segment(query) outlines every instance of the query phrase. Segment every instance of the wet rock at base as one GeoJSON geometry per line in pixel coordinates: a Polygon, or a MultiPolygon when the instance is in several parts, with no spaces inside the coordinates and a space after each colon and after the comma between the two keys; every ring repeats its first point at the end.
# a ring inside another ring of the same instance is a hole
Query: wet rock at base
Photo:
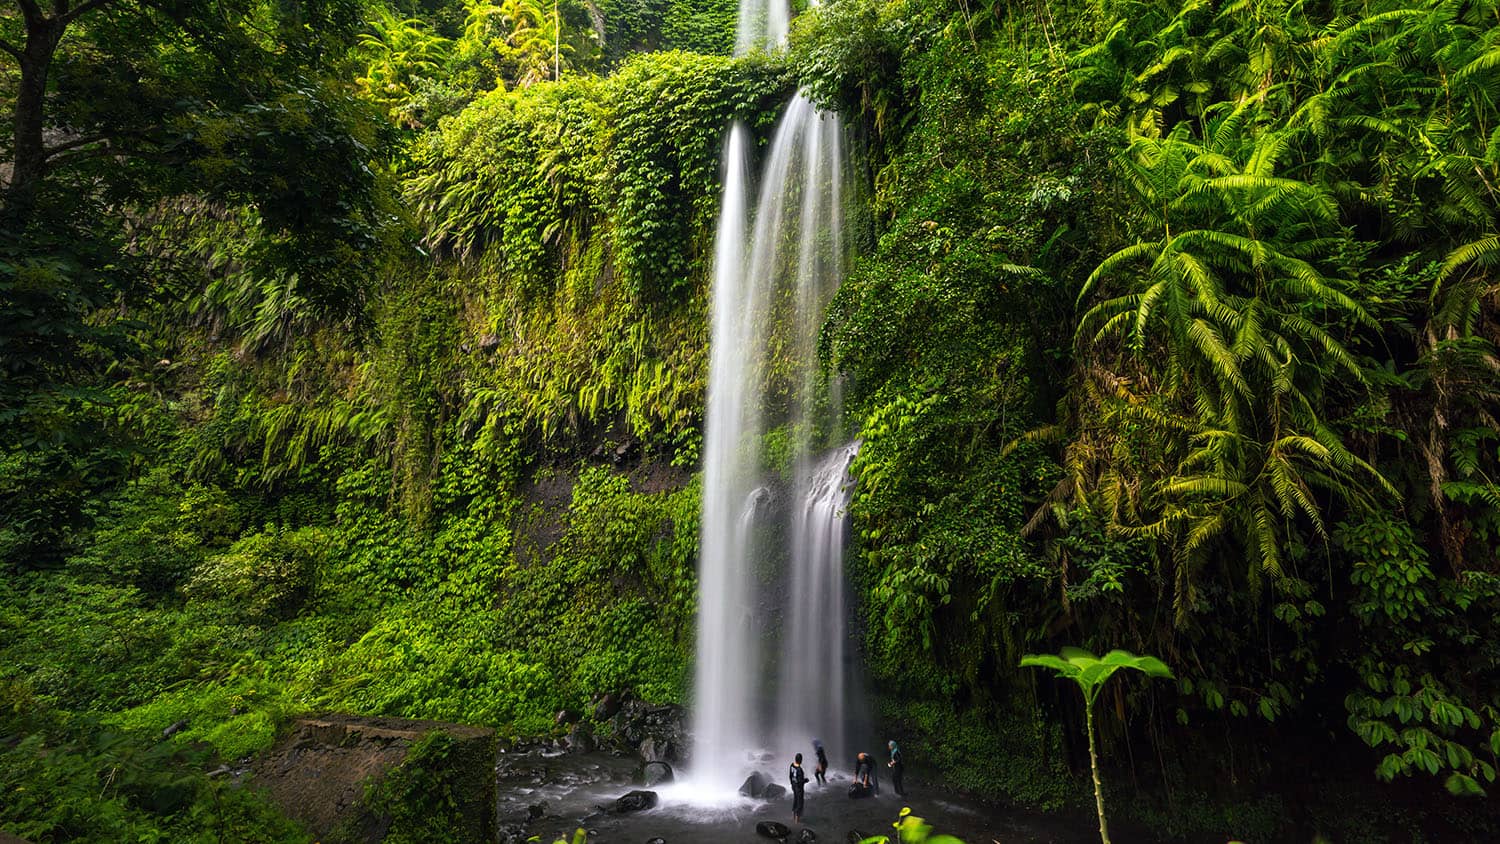
{"type": "Polygon", "coordinates": [[[675,758],[675,750],[671,741],[648,736],[641,742],[638,751],[644,762],[663,762],[675,758]]]}
{"type": "Polygon", "coordinates": [[[770,782],[770,778],[765,774],[760,772],[753,772],[740,787],[739,792],[743,797],[761,798],[770,782]]]}
{"type": "Polygon", "coordinates": [[[850,786],[848,792],[848,796],[853,799],[864,798],[872,796],[872,792],[871,788],[860,783],[855,783],[850,786]]]}
{"type": "Polygon", "coordinates": [[[587,726],[582,724],[575,724],[567,735],[566,740],[567,749],[571,752],[578,753],[589,753],[597,749],[597,744],[591,732],[587,726]]]}
{"type": "Polygon", "coordinates": [[[784,840],[790,835],[790,829],[784,824],[774,821],[761,821],[756,824],[756,830],[757,834],[767,838],[780,840],[784,840]]]}
{"type": "Polygon", "coordinates": [[[795,841],[799,844],[812,844],[817,841],[817,836],[815,832],[808,828],[803,828],[796,837],[795,841]]]}
{"type": "Polygon", "coordinates": [[[606,693],[596,703],[594,711],[594,719],[603,721],[613,717],[620,711],[621,703],[619,695],[612,693],[606,693]]]}
{"type": "Polygon", "coordinates": [[[778,784],[768,784],[765,788],[760,797],[768,801],[780,799],[786,795],[788,789],[778,784]]]}
{"type": "Polygon", "coordinates": [[[651,761],[646,763],[644,768],[643,783],[648,787],[673,781],[674,773],[670,765],[661,761],[651,761]]]}
{"type": "Polygon", "coordinates": [[[682,707],[674,704],[655,705],[634,699],[621,702],[611,721],[614,734],[626,749],[635,750],[641,753],[645,761],[665,761],[676,763],[683,761],[686,713],[682,707]],[[650,748],[642,747],[648,739],[652,743],[650,748]],[[647,752],[652,758],[645,759],[647,752]]]}
{"type": "Polygon", "coordinates": [[[615,800],[613,811],[617,813],[626,813],[651,809],[657,805],[658,797],[654,791],[644,790],[634,790],[615,800]]]}

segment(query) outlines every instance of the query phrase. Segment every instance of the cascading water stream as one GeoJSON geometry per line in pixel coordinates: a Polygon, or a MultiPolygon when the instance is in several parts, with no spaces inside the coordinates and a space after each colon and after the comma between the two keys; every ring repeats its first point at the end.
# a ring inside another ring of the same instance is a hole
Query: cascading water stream
{"type": "Polygon", "coordinates": [[[846,592],[843,568],[847,523],[847,508],[852,488],[848,470],[858,451],[858,442],[838,448],[823,458],[799,486],[802,492],[793,518],[791,557],[792,563],[785,638],[778,682],[778,747],[794,750],[807,746],[813,738],[820,737],[835,760],[851,756],[846,712],[849,681],[846,592]]]}
{"type": "MultiPolygon", "coordinates": [[[[737,121],[730,129],[724,148],[724,195],[715,248],[701,530],[692,785],[702,800],[732,795],[757,751],[771,747],[811,751],[810,738],[821,735],[833,755],[849,751],[843,740],[847,667],[843,559],[847,468],[856,448],[846,445],[818,464],[812,462],[816,433],[838,418],[837,397],[819,398],[815,344],[824,309],[843,276],[842,137],[837,117],[820,111],[800,93],[791,100],[771,139],[754,205],[749,204],[750,132],[737,121]],[[788,555],[792,568],[782,647],[776,655],[762,653],[755,610],[761,597],[752,571],[771,549],[757,548],[758,524],[771,493],[762,486],[765,406],[774,384],[790,402],[773,420],[790,424],[795,456],[788,555]],[[779,667],[766,668],[767,655],[779,667]]],[[[786,0],[741,0],[736,53],[776,48],[784,41],[789,17],[786,0]]]]}

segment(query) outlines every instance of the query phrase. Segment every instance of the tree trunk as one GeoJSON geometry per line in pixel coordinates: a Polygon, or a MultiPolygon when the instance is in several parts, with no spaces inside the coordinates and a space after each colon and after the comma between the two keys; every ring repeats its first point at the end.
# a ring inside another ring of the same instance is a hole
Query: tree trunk
{"type": "Polygon", "coordinates": [[[1099,828],[1102,844],[1110,844],[1102,793],[1102,784],[1098,765],[1093,717],[1093,702],[1089,699],[1086,703],[1086,726],[1097,812],[1099,820],[1099,828]]]}
{"type": "Polygon", "coordinates": [[[66,24],[63,20],[42,15],[28,16],[26,23],[26,40],[19,60],[21,76],[13,113],[14,141],[14,155],[11,174],[0,219],[14,228],[23,226],[34,204],[46,168],[46,153],[43,130],[45,123],[45,98],[48,72],[66,24]]]}

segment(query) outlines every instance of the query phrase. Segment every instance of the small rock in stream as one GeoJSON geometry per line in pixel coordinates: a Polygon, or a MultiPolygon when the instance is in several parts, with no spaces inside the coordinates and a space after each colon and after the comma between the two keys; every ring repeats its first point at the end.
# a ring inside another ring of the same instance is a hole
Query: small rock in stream
{"type": "Polygon", "coordinates": [[[654,791],[644,790],[633,790],[615,801],[613,811],[620,813],[626,813],[651,809],[657,805],[658,797],[654,791]]]}
{"type": "Polygon", "coordinates": [[[760,798],[771,781],[766,774],[757,771],[751,774],[740,787],[739,792],[742,796],[760,798]]]}
{"type": "Polygon", "coordinates": [[[795,839],[798,844],[812,844],[817,841],[817,836],[815,832],[808,828],[802,828],[795,839]]]}
{"type": "Polygon", "coordinates": [[[768,801],[777,800],[785,796],[787,792],[786,788],[778,784],[768,784],[760,795],[761,799],[768,801]]]}
{"type": "Polygon", "coordinates": [[[790,829],[784,824],[774,821],[761,821],[756,824],[756,831],[758,835],[768,838],[784,841],[790,835],[790,829]]]}

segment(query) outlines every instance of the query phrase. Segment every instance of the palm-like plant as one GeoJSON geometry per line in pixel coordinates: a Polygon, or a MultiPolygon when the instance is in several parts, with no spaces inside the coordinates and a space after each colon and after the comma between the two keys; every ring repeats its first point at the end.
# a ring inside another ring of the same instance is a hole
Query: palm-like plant
{"type": "Polygon", "coordinates": [[[423,21],[416,19],[403,19],[381,8],[370,23],[371,30],[360,37],[358,51],[365,61],[365,73],[355,80],[362,93],[384,107],[394,117],[413,99],[412,86],[419,77],[434,77],[440,74],[452,48],[452,42],[432,32],[423,21]]]}
{"type": "MultiPolygon", "coordinates": [[[[1166,400],[1154,417],[1176,441],[1177,466],[1153,485],[1150,512],[1117,530],[1171,541],[1182,564],[1230,529],[1242,536],[1258,571],[1281,575],[1278,523],[1304,517],[1321,535],[1325,530],[1313,492],[1319,486],[1355,495],[1365,477],[1386,486],[1374,469],[1353,455],[1320,417],[1319,404],[1327,381],[1336,377],[1353,386],[1365,383],[1364,371],[1335,332],[1335,325],[1368,325],[1371,319],[1347,291],[1350,283],[1330,273],[1342,241],[1333,200],[1316,186],[1277,175],[1277,162],[1286,148],[1285,135],[1268,131],[1246,138],[1253,110],[1245,104],[1209,124],[1208,144],[1193,142],[1180,130],[1165,139],[1138,138],[1121,158],[1121,169],[1152,234],[1106,258],[1083,285],[1081,303],[1102,286],[1113,285],[1117,294],[1088,308],[1077,331],[1082,345],[1101,351],[1121,344],[1166,400]]],[[[1191,597],[1190,584],[1179,579],[1179,616],[1191,597]]]]}
{"type": "Polygon", "coordinates": [[[1116,671],[1123,669],[1140,671],[1151,677],[1172,678],[1172,672],[1160,659],[1150,656],[1138,656],[1116,648],[1101,658],[1080,648],[1064,647],[1058,655],[1025,655],[1019,664],[1023,667],[1051,668],[1059,677],[1071,680],[1076,683],[1084,698],[1086,726],[1093,782],[1102,844],[1110,844],[1099,769],[1093,715],[1095,701],[1104,685],[1116,671]]]}

